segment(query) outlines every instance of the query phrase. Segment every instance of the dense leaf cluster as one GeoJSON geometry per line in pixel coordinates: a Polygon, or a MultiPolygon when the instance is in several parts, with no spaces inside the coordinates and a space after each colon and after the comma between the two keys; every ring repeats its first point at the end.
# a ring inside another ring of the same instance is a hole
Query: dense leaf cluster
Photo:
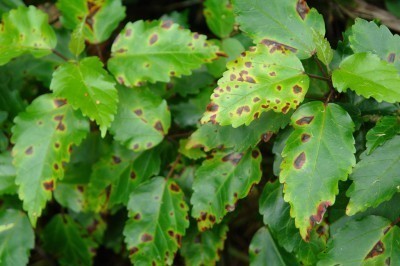
{"type": "Polygon", "coordinates": [[[27,265],[33,248],[43,259],[63,265],[91,265],[101,249],[111,250],[134,265],[215,265],[222,256],[234,256],[237,251],[224,249],[231,221],[237,218],[241,200],[252,198],[259,202],[259,221],[244,226],[256,227],[248,252],[250,265],[400,265],[399,193],[400,189],[400,37],[391,33],[385,26],[359,19],[343,33],[343,40],[331,45],[325,37],[325,23],[322,15],[303,0],[204,0],[203,14],[213,39],[190,30],[185,15],[175,12],[153,21],[124,22],[126,9],[120,0],[58,0],[53,8],[60,18],[51,23],[43,6],[25,6],[20,0],[0,2],[0,183],[0,265],[27,265]]]}

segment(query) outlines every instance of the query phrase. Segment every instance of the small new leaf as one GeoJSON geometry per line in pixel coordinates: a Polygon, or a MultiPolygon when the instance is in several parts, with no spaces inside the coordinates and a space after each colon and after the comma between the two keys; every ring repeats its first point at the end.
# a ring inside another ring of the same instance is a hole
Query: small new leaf
{"type": "Polygon", "coordinates": [[[235,22],[235,17],[233,12],[233,8],[229,0],[206,0],[204,3],[204,15],[206,19],[206,22],[211,31],[219,37],[222,38],[227,38],[233,30],[235,22]]]}
{"type": "Polygon", "coordinates": [[[392,138],[397,134],[400,134],[400,121],[398,117],[392,116],[386,116],[381,118],[378,122],[375,127],[368,131],[366,137],[367,143],[366,143],[368,155],[372,152],[378,147],[383,144],[388,140],[392,138]]]}
{"type": "Polygon", "coordinates": [[[316,48],[317,58],[324,64],[329,68],[329,65],[333,58],[333,51],[328,40],[321,34],[314,30],[313,31],[313,40],[315,44],[316,48]]]}

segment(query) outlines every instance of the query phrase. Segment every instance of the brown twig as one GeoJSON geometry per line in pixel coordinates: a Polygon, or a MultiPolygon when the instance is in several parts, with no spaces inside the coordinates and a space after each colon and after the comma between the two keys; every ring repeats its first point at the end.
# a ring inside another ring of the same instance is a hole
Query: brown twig
{"type": "Polygon", "coordinates": [[[53,54],[55,54],[56,55],[62,59],[67,62],[69,61],[69,59],[56,50],[54,49],[52,50],[53,54]]]}
{"type": "Polygon", "coordinates": [[[179,153],[176,158],[174,162],[172,163],[171,168],[168,173],[166,177],[168,180],[171,177],[175,169],[181,158],[181,154],[179,153]]]}
{"type": "Polygon", "coordinates": [[[316,75],[308,73],[306,73],[308,76],[312,78],[321,80],[325,81],[329,81],[331,80],[327,77],[316,75]]]}

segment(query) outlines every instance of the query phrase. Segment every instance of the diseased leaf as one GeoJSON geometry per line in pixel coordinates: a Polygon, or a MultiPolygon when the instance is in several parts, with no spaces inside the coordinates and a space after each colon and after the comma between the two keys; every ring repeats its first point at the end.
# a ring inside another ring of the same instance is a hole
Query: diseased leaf
{"type": "Polygon", "coordinates": [[[130,254],[131,262],[135,265],[171,265],[177,250],[181,245],[181,240],[185,233],[186,229],[189,225],[188,214],[188,207],[183,198],[184,194],[178,185],[170,179],[167,180],[161,177],[156,177],[144,183],[132,192],[128,203],[129,219],[126,224],[124,230],[125,241],[130,254]]]}
{"type": "Polygon", "coordinates": [[[217,47],[209,45],[206,41],[206,36],[193,33],[186,29],[181,29],[178,24],[175,24],[170,21],[156,21],[150,22],[138,21],[134,23],[128,23],[125,28],[117,38],[112,47],[112,56],[108,63],[108,68],[114,75],[119,83],[130,87],[142,85],[145,81],[152,83],[159,81],[168,82],[172,76],[178,77],[191,74],[191,70],[199,68],[202,64],[207,63],[216,58],[217,47]]]}
{"type": "Polygon", "coordinates": [[[400,100],[400,77],[395,66],[387,62],[382,60],[377,56],[370,53],[358,53],[350,56],[343,60],[338,69],[334,70],[332,76],[332,83],[339,92],[345,91],[349,88],[365,98],[374,97],[378,102],[385,101],[390,103],[399,102],[400,100]]]}
{"type": "Polygon", "coordinates": [[[44,248],[56,257],[58,262],[62,265],[92,265],[92,262],[90,250],[90,240],[83,237],[83,230],[69,215],[57,214],[51,220],[44,229],[43,236],[44,248]]]}
{"type": "Polygon", "coordinates": [[[375,127],[368,131],[366,137],[367,141],[366,145],[368,154],[372,152],[378,147],[383,144],[388,140],[392,138],[397,134],[400,134],[400,121],[397,117],[393,116],[386,116],[381,118],[378,122],[375,127]]]}
{"type": "Polygon", "coordinates": [[[255,0],[234,0],[233,2],[237,15],[237,21],[240,25],[241,30],[248,34],[256,43],[263,43],[273,49],[275,47],[283,47],[295,53],[301,59],[305,59],[311,57],[315,52],[316,47],[313,38],[313,30],[323,36],[325,35],[325,26],[323,18],[314,8],[310,9],[305,0],[269,0],[267,4],[263,1],[255,0]]]}
{"type": "Polygon", "coordinates": [[[70,149],[72,145],[78,145],[86,136],[89,131],[89,122],[84,118],[69,105],[65,99],[57,98],[49,94],[41,96],[34,100],[24,113],[20,113],[15,120],[15,125],[12,130],[13,132],[12,140],[15,145],[12,152],[17,175],[16,182],[19,186],[18,193],[20,198],[23,202],[23,208],[27,211],[32,224],[35,225],[38,217],[40,217],[42,210],[51,196],[56,184],[57,180],[62,178],[64,174],[64,165],[69,161],[70,155],[70,149]]]}
{"type": "Polygon", "coordinates": [[[187,148],[188,139],[181,139],[179,142],[179,153],[183,154],[185,156],[190,159],[196,160],[201,158],[206,157],[206,153],[198,147],[192,148],[193,147],[187,148]]]}
{"type": "Polygon", "coordinates": [[[62,14],[61,21],[66,28],[71,29],[76,29],[79,25],[83,23],[83,32],[85,39],[92,43],[100,43],[108,39],[112,33],[118,26],[121,21],[125,18],[125,7],[122,5],[121,0],[102,0],[98,1],[94,0],[58,0],[57,5],[58,8],[62,14]]]}
{"type": "Polygon", "coordinates": [[[198,222],[198,227],[200,231],[204,231],[211,227],[216,223],[220,223],[225,215],[235,209],[236,203],[239,199],[246,197],[252,186],[260,181],[261,175],[260,165],[261,163],[261,153],[256,149],[250,149],[245,152],[240,153],[231,151],[217,152],[210,158],[204,161],[202,165],[196,172],[196,177],[193,186],[193,194],[191,199],[192,209],[192,215],[198,222]]]}
{"type": "Polygon", "coordinates": [[[206,22],[211,31],[219,37],[224,38],[228,37],[233,30],[235,19],[232,6],[229,0],[206,0],[204,3],[204,15],[206,19],[206,22]]]}
{"type": "Polygon", "coordinates": [[[287,50],[282,46],[275,46],[271,48],[263,45],[259,45],[252,48],[234,61],[228,63],[228,70],[218,82],[218,86],[214,91],[211,97],[211,103],[207,106],[207,110],[202,120],[203,124],[209,121],[223,125],[230,125],[237,127],[243,124],[248,125],[255,119],[259,117],[262,113],[271,110],[278,112],[286,113],[291,109],[295,109],[303,100],[309,85],[309,78],[304,72],[301,62],[294,54],[287,50]]]}
{"type": "Polygon", "coordinates": [[[63,182],[59,182],[54,192],[54,197],[57,202],[62,206],[71,210],[77,213],[83,211],[85,202],[84,194],[84,190],[86,187],[79,185],[75,184],[71,184],[63,182]]]}
{"type": "MultiPolygon", "coordinates": [[[[377,257],[383,256],[386,247],[382,240],[388,234],[398,234],[398,228],[392,233],[393,230],[390,225],[390,221],[382,217],[370,215],[361,220],[351,220],[346,222],[343,227],[333,233],[328,243],[328,248],[326,252],[322,253],[320,257],[321,259],[317,265],[363,265],[377,259],[377,257]]],[[[398,247],[393,250],[398,250],[399,243],[393,243],[398,247]]],[[[384,265],[382,264],[368,264],[371,265],[384,265]]],[[[388,243],[391,240],[387,239],[388,243]]]]}
{"type": "Polygon", "coordinates": [[[374,21],[369,22],[363,19],[357,18],[354,25],[353,24],[351,34],[349,37],[350,45],[355,53],[360,53],[369,52],[378,55],[381,59],[393,64],[400,71],[400,36],[396,34],[394,36],[385,25],[378,26],[374,21]]]}
{"type": "Polygon", "coordinates": [[[220,260],[220,253],[224,248],[224,244],[227,234],[229,227],[225,224],[218,224],[211,229],[203,232],[199,232],[196,226],[191,226],[188,230],[187,234],[183,237],[182,242],[182,247],[180,251],[181,255],[183,256],[185,261],[185,265],[189,266],[206,265],[212,266],[217,264],[215,263],[220,260]]]}
{"type": "Polygon", "coordinates": [[[294,256],[281,248],[277,245],[275,241],[272,237],[267,227],[261,227],[253,237],[249,249],[250,265],[253,266],[276,265],[276,266],[295,265],[299,265],[294,256]]]}
{"type": "Polygon", "coordinates": [[[283,161],[281,165],[280,182],[284,184],[284,199],[291,204],[291,216],[293,217],[303,239],[309,239],[309,233],[313,227],[321,222],[328,207],[335,203],[335,196],[338,192],[338,182],[346,180],[348,175],[355,164],[355,151],[353,133],[354,125],[348,113],[338,105],[330,103],[326,105],[322,102],[315,101],[302,105],[292,116],[292,124],[295,129],[288,139],[282,153],[283,161]]]}
{"type": "Polygon", "coordinates": [[[169,130],[171,122],[171,116],[166,101],[154,94],[147,88],[141,88],[131,89],[120,86],[118,88],[120,100],[119,101],[118,110],[110,129],[115,139],[128,148],[136,152],[146,150],[152,148],[160,143],[169,130]]]}
{"type": "Polygon", "coordinates": [[[3,23],[0,29],[0,65],[3,65],[7,63],[12,59],[26,53],[30,53],[36,57],[42,57],[51,53],[53,48],[55,48],[57,41],[54,31],[48,23],[48,15],[32,6],[28,7],[20,6],[17,8],[3,15],[3,23]]]}
{"type": "Polygon", "coordinates": [[[100,126],[100,130],[103,137],[105,136],[107,129],[111,124],[117,111],[118,95],[115,85],[114,79],[104,70],[101,62],[98,57],[88,57],[79,62],[74,63],[70,62],[63,64],[54,72],[52,81],[49,88],[54,92],[56,96],[67,98],[70,104],[76,109],[80,109],[84,115],[95,121],[100,126]]]}
{"type": "Polygon", "coordinates": [[[395,136],[393,139],[389,140],[369,155],[365,153],[361,155],[361,160],[357,163],[350,178],[354,181],[347,193],[350,198],[349,204],[347,207],[346,212],[348,215],[352,215],[358,212],[366,210],[369,207],[376,207],[381,203],[390,199],[393,195],[399,191],[400,185],[400,155],[399,151],[400,147],[400,136],[395,136]]]}
{"type": "Polygon", "coordinates": [[[321,34],[313,30],[313,38],[314,44],[315,42],[317,56],[319,60],[329,68],[329,64],[330,64],[333,58],[333,51],[328,40],[321,34]]]}
{"type": "Polygon", "coordinates": [[[14,209],[0,209],[0,264],[7,266],[23,266],[28,264],[30,250],[34,248],[34,232],[25,213],[14,209]]]}
{"type": "Polygon", "coordinates": [[[246,126],[243,125],[237,128],[234,128],[230,126],[222,126],[215,124],[209,123],[201,125],[191,136],[187,145],[188,148],[203,147],[207,151],[219,147],[232,148],[236,151],[244,151],[251,147],[252,149],[261,141],[269,141],[270,137],[284,127],[290,122],[290,114],[276,113],[272,111],[269,111],[261,114],[260,118],[254,120],[250,125],[246,126]]]}
{"type": "Polygon", "coordinates": [[[10,153],[9,152],[5,152],[0,154],[0,195],[7,194],[16,194],[17,192],[17,187],[15,183],[16,172],[14,167],[12,163],[12,158],[10,153]]]}

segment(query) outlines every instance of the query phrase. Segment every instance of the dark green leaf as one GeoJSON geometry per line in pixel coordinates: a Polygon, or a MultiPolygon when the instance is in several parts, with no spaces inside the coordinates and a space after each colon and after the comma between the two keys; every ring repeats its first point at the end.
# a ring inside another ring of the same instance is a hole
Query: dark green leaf
{"type": "Polygon", "coordinates": [[[379,120],[375,127],[368,131],[366,137],[367,141],[366,145],[368,154],[372,152],[379,146],[383,144],[388,140],[392,138],[397,134],[400,134],[400,121],[397,117],[393,116],[385,116],[379,120]]]}
{"type": "Polygon", "coordinates": [[[10,152],[0,153],[0,195],[7,194],[15,194],[17,191],[17,187],[15,183],[15,178],[16,174],[15,169],[12,163],[12,158],[10,152]]]}

